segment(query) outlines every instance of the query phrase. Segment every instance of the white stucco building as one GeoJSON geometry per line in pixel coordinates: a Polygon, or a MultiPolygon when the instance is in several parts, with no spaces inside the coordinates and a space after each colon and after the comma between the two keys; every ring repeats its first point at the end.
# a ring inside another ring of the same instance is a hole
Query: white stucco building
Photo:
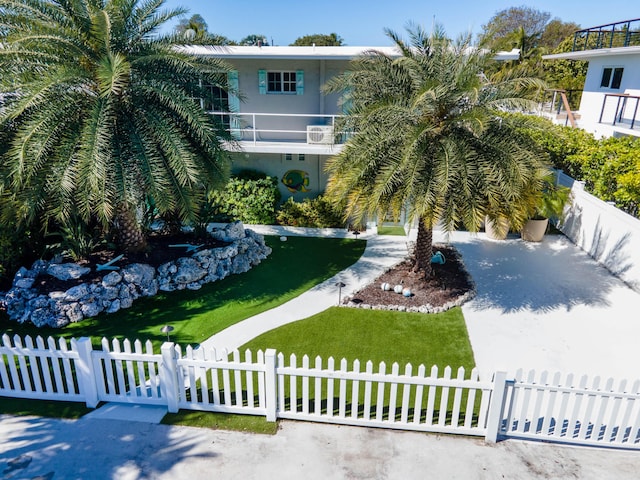
{"type": "MultiPolygon", "coordinates": [[[[324,167],[329,157],[340,152],[347,135],[335,129],[336,119],[344,113],[340,95],[323,95],[320,88],[329,79],[344,72],[348,67],[350,61],[373,49],[395,57],[400,52],[393,47],[338,46],[189,46],[184,48],[189,54],[221,58],[235,70],[228,75],[229,86],[241,93],[242,100],[217,88],[214,93],[222,103],[228,102],[232,115],[203,104],[204,108],[213,115],[221,115],[237,141],[240,151],[233,151],[233,170],[254,169],[278,178],[283,201],[292,195],[297,201],[307,197],[315,197],[324,191],[327,179],[324,167]]],[[[497,54],[497,60],[513,60],[518,58],[519,50],[497,54]]]]}
{"type": "Polygon", "coordinates": [[[621,136],[625,135],[640,136],[640,19],[634,19],[589,28],[575,32],[573,52],[542,56],[546,60],[580,60],[589,62],[585,83],[577,116],[577,126],[591,132],[597,137],[621,136]]]}

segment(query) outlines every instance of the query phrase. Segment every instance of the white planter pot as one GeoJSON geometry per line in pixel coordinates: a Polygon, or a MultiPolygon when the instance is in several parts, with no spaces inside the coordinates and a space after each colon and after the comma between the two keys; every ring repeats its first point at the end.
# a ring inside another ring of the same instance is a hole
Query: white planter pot
{"type": "Polygon", "coordinates": [[[496,222],[491,221],[489,217],[485,217],[485,232],[487,237],[491,239],[498,240],[504,240],[508,234],[510,226],[509,221],[505,218],[501,218],[496,222]]]}
{"type": "Polygon", "coordinates": [[[549,220],[546,218],[544,219],[531,219],[527,221],[522,229],[521,234],[521,238],[526,241],[535,242],[541,242],[546,232],[549,220]]]}

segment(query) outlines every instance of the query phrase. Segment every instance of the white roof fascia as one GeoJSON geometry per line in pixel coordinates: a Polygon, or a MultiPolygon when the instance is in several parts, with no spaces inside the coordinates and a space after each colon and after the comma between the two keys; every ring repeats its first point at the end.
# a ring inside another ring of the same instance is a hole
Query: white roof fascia
{"type": "MultiPolygon", "coordinates": [[[[350,60],[374,51],[393,57],[397,57],[401,55],[400,51],[395,47],[391,46],[263,46],[221,46],[199,45],[185,45],[178,48],[183,52],[194,55],[233,59],[254,59],[258,58],[277,59],[299,59],[350,60]]],[[[518,60],[520,51],[518,49],[514,49],[509,52],[497,52],[495,56],[496,60],[518,60]]]]}
{"type": "Polygon", "coordinates": [[[628,47],[622,47],[598,49],[552,54],[541,56],[545,60],[554,60],[558,59],[571,60],[578,60],[587,61],[592,58],[611,56],[629,55],[640,54],[640,46],[632,46],[628,47]]]}

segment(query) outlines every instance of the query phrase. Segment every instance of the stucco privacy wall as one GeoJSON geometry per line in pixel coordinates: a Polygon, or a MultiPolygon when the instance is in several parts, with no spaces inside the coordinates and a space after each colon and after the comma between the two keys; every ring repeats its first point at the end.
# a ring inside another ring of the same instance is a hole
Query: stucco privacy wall
{"type": "Polygon", "coordinates": [[[560,172],[558,179],[559,183],[571,187],[573,195],[573,200],[566,217],[565,221],[560,230],[578,246],[637,291],[640,291],[640,227],[640,221],[603,201],[584,191],[583,184],[560,172]]]}

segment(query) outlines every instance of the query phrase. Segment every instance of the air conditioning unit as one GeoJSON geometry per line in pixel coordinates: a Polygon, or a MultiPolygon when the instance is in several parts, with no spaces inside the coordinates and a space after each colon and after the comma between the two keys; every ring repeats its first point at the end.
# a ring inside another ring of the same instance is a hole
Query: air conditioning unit
{"type": "Polygon", "coordinates": [[[312,144],[334,144],[333,126],[328,126],[309,125],[307,128],[307,143],[312,144]]]}

